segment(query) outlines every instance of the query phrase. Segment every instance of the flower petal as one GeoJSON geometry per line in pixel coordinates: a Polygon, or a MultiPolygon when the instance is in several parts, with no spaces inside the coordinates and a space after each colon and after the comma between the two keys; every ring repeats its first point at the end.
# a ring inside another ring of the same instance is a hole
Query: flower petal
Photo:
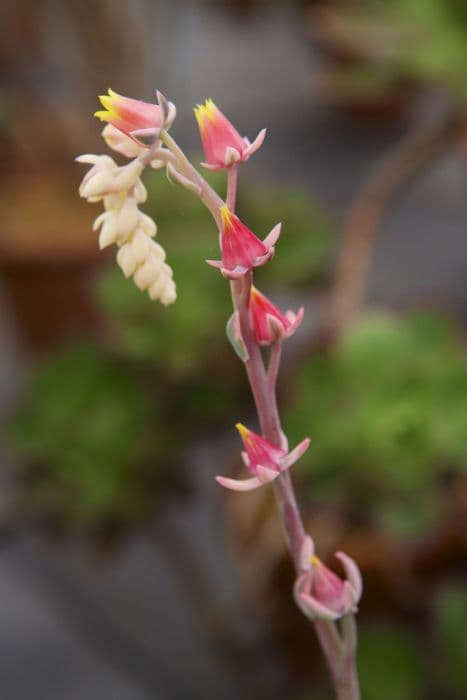
{"type": "Polygon", "coordinates": [[[228,489],[238,491],[247,491],[254,490],[258,488],[263,485],[259,478],[255,477],[243,480],[232,479],[220,476],[216,476],[216,481],[222,486],[228,489]]]}
{"type": "Polygon", "coordinates": [[[306,438],[301,442],[282,460],[281,465],[281,470],[284,471],[290,468],[305,452],[308,448],[310,444],[310,438],[306,438]]]}
{"type": "Polygon", "coordinates": [[[346,578],[353,590],[356,602],[360,600],[362,594],[363,586],[362,577],[359,568],[353,559],[341,551],[335,553],[336,558],[340,560],[345,572],[346,578]]]}
{"type": "Polygon", "coordinates": [[[273,247],[277,241],[280,235],[281,231],[282,223],[277,223],[263,241],[263,244],[268,248],[273,247]]]}

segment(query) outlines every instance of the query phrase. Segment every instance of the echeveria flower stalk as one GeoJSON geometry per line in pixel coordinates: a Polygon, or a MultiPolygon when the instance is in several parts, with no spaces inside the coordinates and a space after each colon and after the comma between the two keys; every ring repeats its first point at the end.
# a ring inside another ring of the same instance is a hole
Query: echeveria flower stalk
{"type": "Polygon", "coordinates": [[[207,260],[209,264],[220,269],[225,278],[237,279],[253,268],[265,264],[274,254],[274,246],[280,234],[281,224],[276,225],[264,240],[262,241],[234,214],[226,206],[222,206],[220,210],[222,221],[220,240],[222,255],[222,261],[207,260]]]}
{"type": "Polygon", "coordinates": [[[218,483],[227,488],[238,491],[247,491],[256,489],[263,485],[275,480],[279,475],[289,469],[302,455],[309,448],[310,440],[306,438],[288,454],[285,449],[275,446],[240,423],[235,426],[239,432],[245,447],[242,457],[245,465],[254,476],[245,480],[240,480],[217,476],[218,483]]]}
{"type": "Polygon", "coordinates": [[[234,214],[238,169],[261,144],[265,133],[264,129],[252,144],[242,137],[231,123],[210,100],[195,110],[199,125],[208,169],[227,168],[227,194],[225,203],[191,163],[168,131],[176,110],[159,92],[157,106],[121,96],[111,91],[101,100],[105,108],[96,115],[108,123],[103,132],[104,139],[111,149],[132,160],[120,168],[109,156],[87,155],[79,159],[93,166],[81,182],[80,195],[91,202],[103,201],[104,211],[96,220],[95,229],[100,228],[99,243],[102,248],[115,243],[118,247],[117,261],[126,276],[132,275],[136,284],[164,304],[172,303],[176,296],[171,269],[165,262],[165,251],[153,239],[157,225],[138,208],[146,200],[146,191],[140,178],[146,166],[165,167],[170,181],[185,188],[200,199],[210,212],[218,228],[222,260],[208,262],[219,269],[230,282],[234,311],[227,325],[227,333],[235,350],[245,366],[257,411],[262,434],[255,433],[241,424],[237,426],[244,444],[243,461],[252,476],[243,480],[217,476],[218,484],[236,491],[249,491],[271,483],[275,493],[290,553],[297,573],[294,594],[299,607],[313,623],[334,682],[338,700],[360,700],[355,662],[356,632],[354,616],[361,593],[361,577],[355,562],[340,551],[336,555],[344,569],[346,579],[341,579],[315,556],[313,541],[306,535],[289,470],[310,445],[308,437],[289,453],[287,439],[282,431],[276,397],[276,382],[280,365],[282,340],[294,333],[302,321],[304,311],[282,313],[268,298],[253,286],[253,269],[271,260],[280,230],[279,224],[262,241],[234,214]],[[262,352],[261,346],[269,346],[271,351],[262,352]]]}
{"type": "Polygon", "coordinates": [[[256,287],[252,286],[250,296],[250,312],[253,329],[257,343],[261,345],[269,345],[280,340],[291,336],[297,329],[303,320],[304,310],[302,306],[296,314],[289,310],[284,314],[263,294],[259,291],[256,287]]]}
{"type": "Polygon", "coordinates": [[[362,581],[360,572],[355,562],[348,556],[342,552],[336,552],[335,556],[341,563],[347,579],[342,579],[326,566],[314,553],[314,544],[312,538],[307,535],[302,546],[300,572],[297,578],[294,589],[295,600],[304,614],[311,619],[336,620],[350,613],[355,613],[362,593],[362,581]]]}
{"type": "Polygon", "coordinates": [[[198,124],[206,160],[202,165],[207,168],[214,170],[227,168],[236,163],[246,162],[252,154],[260,148],[266,135],[266,128],[261,131],[251,144],[247,138],[241,136],[232,124],[217,107],[212,100],[208,98],[204,105],[198,105],[194,110],[198,124]]]}

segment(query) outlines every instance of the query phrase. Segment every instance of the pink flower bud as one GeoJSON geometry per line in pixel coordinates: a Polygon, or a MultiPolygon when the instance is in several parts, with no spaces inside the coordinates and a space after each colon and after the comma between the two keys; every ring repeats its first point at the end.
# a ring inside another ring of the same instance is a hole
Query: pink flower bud
{"type": "Polygon", "coordinates": [[[253,490],[276,479],[280,474],[290,468],[308,448],[310,442],[308,438],[304,440],[288,454],[284,448],[277,447],[239,423],[235,426],[240,434],[246,451],[241,454],[246,466],[254,477],[244,480],[238,480],[217,476],[216,480],[221,485],[232,490],[243,491],[253,490]]]}
{"type": "Polygon", "coordinates": [[[301,572],[298,576],[294,588],[294,594],[297,604],[305,615],[311,619],[321,619],[334,620],[356,611],[362,592],[362,582],[360,572],[354,560],[341,552],[336,552],[335,556],[340,560],[346,576],[346,580],[342,579],[321,562],[314,553],[314,545],[311,537],[306,536],[302,545],[301,560],[301,572]]]}
{"type": "Polygon", "coordinates": [[[222,255],[222,261],[207,260],[208,264],[219,268],[224,276],[231,279],[239,278],[254,267],[263,265],[274,255],[274,245],[279,236],[281,225],[277,224],[263,241],[257,238],[255,234],[243,224],[237,216],[228,210],[227,206],[223,206],[220,211],[222,219],[222,227],[220,240],[222,255]]]}
{"type": "MultiPolygon", "coordinates": [[[[149,140],[156,138],[159,130],[164,124],[164,114],[161,106],[123,96],[109,89],[107,95],[98,96],[105,110],[96,111],[94,115],[102,121],[106,122],[133,139],[140,145],[145,146],[144,139],[149,140]]],[[[121,151],[121,145],[115,149],[121,151]]],[[[115,140],[111,132],[111,139],[115,140]]]]}
{"type": "Polygon", "coordinates": [[[252,285],[250,300],[250,311],[253,328],[257,342],[262,345],[268,345],[284,338],[291,336],[302,322],[304,313],[303,307],[299,309],[297,314],[289,310],[284,314],[264,295],[252,285]]]}
{"type": "Polygon", "coordinates": [[[202,165],[210,169],[215,170],[229,167],[235,163],[244,162],[262,145],[266,132],[265,128],[260,132],[253,143],[242,137],[231,123],[217,107],[212,100],[208,98],[204,105],[198,105],[194,110],[197,119],[206,160],[202,165]]]}

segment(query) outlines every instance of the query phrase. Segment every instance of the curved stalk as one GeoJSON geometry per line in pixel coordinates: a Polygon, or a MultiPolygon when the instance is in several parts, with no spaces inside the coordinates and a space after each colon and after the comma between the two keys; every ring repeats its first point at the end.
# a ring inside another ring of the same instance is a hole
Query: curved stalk
{"type": "MultiPolygon", "coordinates": [[[[280,362],[281,342],[276,342],[272,348],[268,372],[265,367],[260,347],[256,341],[250,319],[249,304],[252,282],[252,271],[238,279],[230,282],[233,305],[239,314],[241,332],[248,354],[245,366],[257,412],[262,434],[272,444],[283,445],[284,441],[277,404],[276,385],[280,362]]],[[[354,630],[353,643],[348,643],[348,636],[341,637],[337,623],[323,620],[314,620],[314,626],[334,683],[337,700],[360,700],[360,695],[355,661],[356,641],[354,617],[350,615],[345,627],[354,630]]],[[[277,476],[273,484],[276,500],[287,543],[297,574],[300,570],[300,553],[305,535],[305,531],[289,471],[277,476]]],[[[193,181],[201,190],[200,198],[213,216],[220,231],[221,225],[219,209],[224,203],[189,161],[173,139],[163,130],[160,138],[175,156],[175,165],[183,175],[193,181]]],[[[228,183],[226,203],[231,211],[235,211],[237,183],[237,165],[228,169],[228,183]]]]}

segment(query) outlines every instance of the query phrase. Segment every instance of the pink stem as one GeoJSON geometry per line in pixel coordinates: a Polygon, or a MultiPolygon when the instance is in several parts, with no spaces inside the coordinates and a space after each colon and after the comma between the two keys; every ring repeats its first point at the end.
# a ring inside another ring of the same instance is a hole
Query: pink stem
{"type": "MultiPolygon", "coordinates": [[[[241,333],[248,351],[249,358],[245,363],[246,369],[255,403],[263,436],[273,444],[281,446],[283,437],[277,403],[276,385],[281,355],[281,342],[276,342],[272,347],[268,372],[266,372],[260,348],[256,341],[251,324],[249,309],[249,300],[252,282],[252,272],[230,283],[234,308],[239,311],[241,333]]],[[[355,660],[356,638],[354,634],[354,644],[343,645],[335,622],[316,620],[314,626],[331,673],[338,700],[360,700],[360,693],[355,660]]],[[[300,555],[305,533],[303,521],[298,507],[290,472],[286,471],[277,478],[273,484],[279,512],[291,556],[298,574],[300,570],[300,555]]],[[[229,170],[228,181],[227,206],[234,212],[237,176],[236,165],[229,170]]],[[[355,618],[351,614],[351,624],[355,632],[355,618]]]]}
{"type": "MultiPolygon", "coordinates": [[[[283,437],[277,405],[276,381],[280,363],[280,342],[272,348],[269,372],[265,369],[260,347],[256,341],[250,320],[249,301],[252,283],[252,273],[248,272],[241,278],[230,282],[234,310],[238,310],[242,335],[249,357],[245,364],[263,436],[274,445],[283,445],[283,437]]],[[[342,640],[336,623],[322,620],[314,621],[315,629],[333,679],[337,700],[360,700],[359,688],[355,660],[356,641],[354,616],[347,616],[346,628],[342,640]],[[353,643],[348,643],[348,629],[353,629],[353,643]]],[[[300,569],[300,554],[305,532],[289,471],[278,476],[273,485],[277,503],[287,542],[297,573],[300,569]]],[[[166,132],[162,130],[161,139],[174,155],[177,169],[185,176],[197,184],[201,190],[200,198],[210,211],[220,230],[221,223],[219,209],[225,204],[191,164],[176,143],[166,132]]],[[[231,211],[235,212],[235,206],[238,170],[235,164],[228,171],[228,187],[226,203],[231,211]]]]}
{"type": "Polygon", "coordinates": [[[237,164],[233,164],[228,170],[228,184],[227,189],[226,204],[229,210],[233,213],[235,212],[236,200],[237,188],[238,166],[237,164]]]}
{"type": "Polygon", "coordinates": [[[277,381],[281,358],[282,348],[282,341],[277,341],[271,345],[271,349],[267,373],[271,393],[275,395],[276,391],[277,381]]]}

